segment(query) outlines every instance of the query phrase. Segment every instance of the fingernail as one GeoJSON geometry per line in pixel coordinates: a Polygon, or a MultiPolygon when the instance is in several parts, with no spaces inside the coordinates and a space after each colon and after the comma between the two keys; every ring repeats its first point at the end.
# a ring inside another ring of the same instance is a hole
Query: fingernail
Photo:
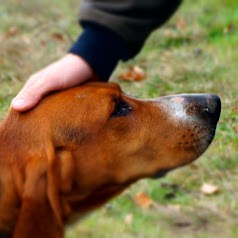
{"type": "Polygon", "coordinates": [[[17,108],[21,108],[25,106],[25,102],[24,99],[18,99],[14,101],[13,100],[12,106],[17,108]]]}

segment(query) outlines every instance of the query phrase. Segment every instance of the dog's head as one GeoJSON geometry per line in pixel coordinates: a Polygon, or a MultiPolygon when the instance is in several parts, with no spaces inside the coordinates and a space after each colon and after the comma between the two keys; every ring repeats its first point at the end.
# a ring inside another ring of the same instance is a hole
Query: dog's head
{"type": "Polygon", "coordinates": [[[218,97],[214,95],[202,94],[185,94],[161,97],[154,99],[140,100],[124,95],[118,85],[114,84],[93,83],[54,94],[45,99],[35,112],[41,118],[51,131],[50,135],[56,149],[71,148],[75,158],[82,170],[86,172],[88,178],[90,174],[95,176],[101,174],[102,177],[110,177],[110,181],[123,182],[137,178],[155,176],[158,172],[173,169],[191,162],[200,156],[208,147],[212,141],[220,114],[221,105],[218,97]]]}
{"type": "MultiPolygon", "coordinates": [[[[123,94],[118,85],[111,83],[89,83],[82,86],[51,94],[43,99],[41,103],[34,109],[25,113],[19,113],[12,111],[5,122],[10,121],[12,126],[20,132],[22,141],[13,143],[15,148],[23,151],[17,153],[36,154],[41,160],[45,155],[47,159],[46,166],[49,174],[48,179],[58,177],[51,182],[54,191],[64,197],[64,201],[71,211],[76,210],[85,212],[103,203],[121,191],[127,186],[140,178],[160,176],[170,170],[188,164],[200,156],[209,146],[215,134],[216,125],[219,119],[221,105],[218,96],[207,94],[184,94],[145,100],[136,99],[123,94]]],[[[53,193],[49,187],[48,192],[52,204],[55,200],[53,193]]],[[[23,159],[27,165],[27,155],[23,159]]],[[[57,206],[53,204],[53,209],[57,210],[57,206]]]]}

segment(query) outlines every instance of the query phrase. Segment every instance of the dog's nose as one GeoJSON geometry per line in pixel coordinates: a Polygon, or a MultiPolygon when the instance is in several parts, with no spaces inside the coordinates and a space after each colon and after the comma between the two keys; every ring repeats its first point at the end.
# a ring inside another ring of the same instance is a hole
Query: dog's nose
{"type": "Polygon", "coordinates": [[[220,116],[221,106],[221,102],[220,98],[216,95],[212,94],[182,94],[178,95],[170,96],[165,97],[166,101],[170,103],[168,104],[174,109],[174,113],[179,117],[180,116],[196,117],[197,118],[198,117],[202,119],[207,120],[208,123],[217,124],[218,121],[220,116]]]}
{"type": "Polygon", "coordinates": [[[216,124],[218,121],[220,116],[221,106],[221,102],[220,98],[216,95],[210,94],[198,94],[196,95],[184,95],[184,108],[186,111],[187,115],[191,115],[198,116],[203,118],[209,122],[216,124]]]}
{"type": "Polygon", "coordinates": [[[216,95],[211,95],[207,97],[207,102],[208,112],[206,113],[207,117],[211,118],[211,120],[215,123],[217,123],[219,120],[220,115],[221,111],[221,102],[220,98],[216,95]]]}
{"type": "Polygon", "coordinates": [[[190,116],[198,116],[203,118],[209,122],[209,121],[215,124],[218,122],[220,116],[221,108],[221,102],[220,98],[216,95],[212,94],[194,94],[189,95],[181,95],[181,97],[185,100],[182,100],[182,103],[187,115],[190,116]]]}

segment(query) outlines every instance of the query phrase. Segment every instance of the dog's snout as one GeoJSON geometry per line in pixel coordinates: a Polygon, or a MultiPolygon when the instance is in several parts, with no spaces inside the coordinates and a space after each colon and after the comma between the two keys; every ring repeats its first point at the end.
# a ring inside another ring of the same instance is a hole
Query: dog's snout
{"type": "Polygon", "coordinates": [[[173,114],[178,118],[185,118],[189,118],[193,117],[194,118],[198,118],[206,120],[211,123],[215,124],[218,122],[220,115],[221,107],[221,103],[220,99],[217,95],[211,94],[179,94],[181,95],[167,96],[162,99],[165,100],[168,107],[168,108],[172,108],[173,114]]]}

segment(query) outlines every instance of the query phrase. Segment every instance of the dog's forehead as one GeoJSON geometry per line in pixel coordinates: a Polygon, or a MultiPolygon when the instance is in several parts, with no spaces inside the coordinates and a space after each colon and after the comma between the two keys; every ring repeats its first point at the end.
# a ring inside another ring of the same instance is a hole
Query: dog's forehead
{"type": "Polygon", "coordinates": [[[75,98],[80,98],[80,99],[84,98],[88,98],[88,97],[92,98],[96,98],[100,97],[118,95],[122,94],[122,91],[119,85],[115,83],[108,83],[96,82],[94,83],[88,83],[81,86],[79,86],[73,89],[73,94],[75,98]]]}
{"type": "Polygon", "coordinates": [[[116,83],[108,82],[90,82],[83,85],[86,87],[101,88],[110,89],[114,90],[113,89],[120,91],[121,91],[121,90],[120,86],[116,83]]]}

